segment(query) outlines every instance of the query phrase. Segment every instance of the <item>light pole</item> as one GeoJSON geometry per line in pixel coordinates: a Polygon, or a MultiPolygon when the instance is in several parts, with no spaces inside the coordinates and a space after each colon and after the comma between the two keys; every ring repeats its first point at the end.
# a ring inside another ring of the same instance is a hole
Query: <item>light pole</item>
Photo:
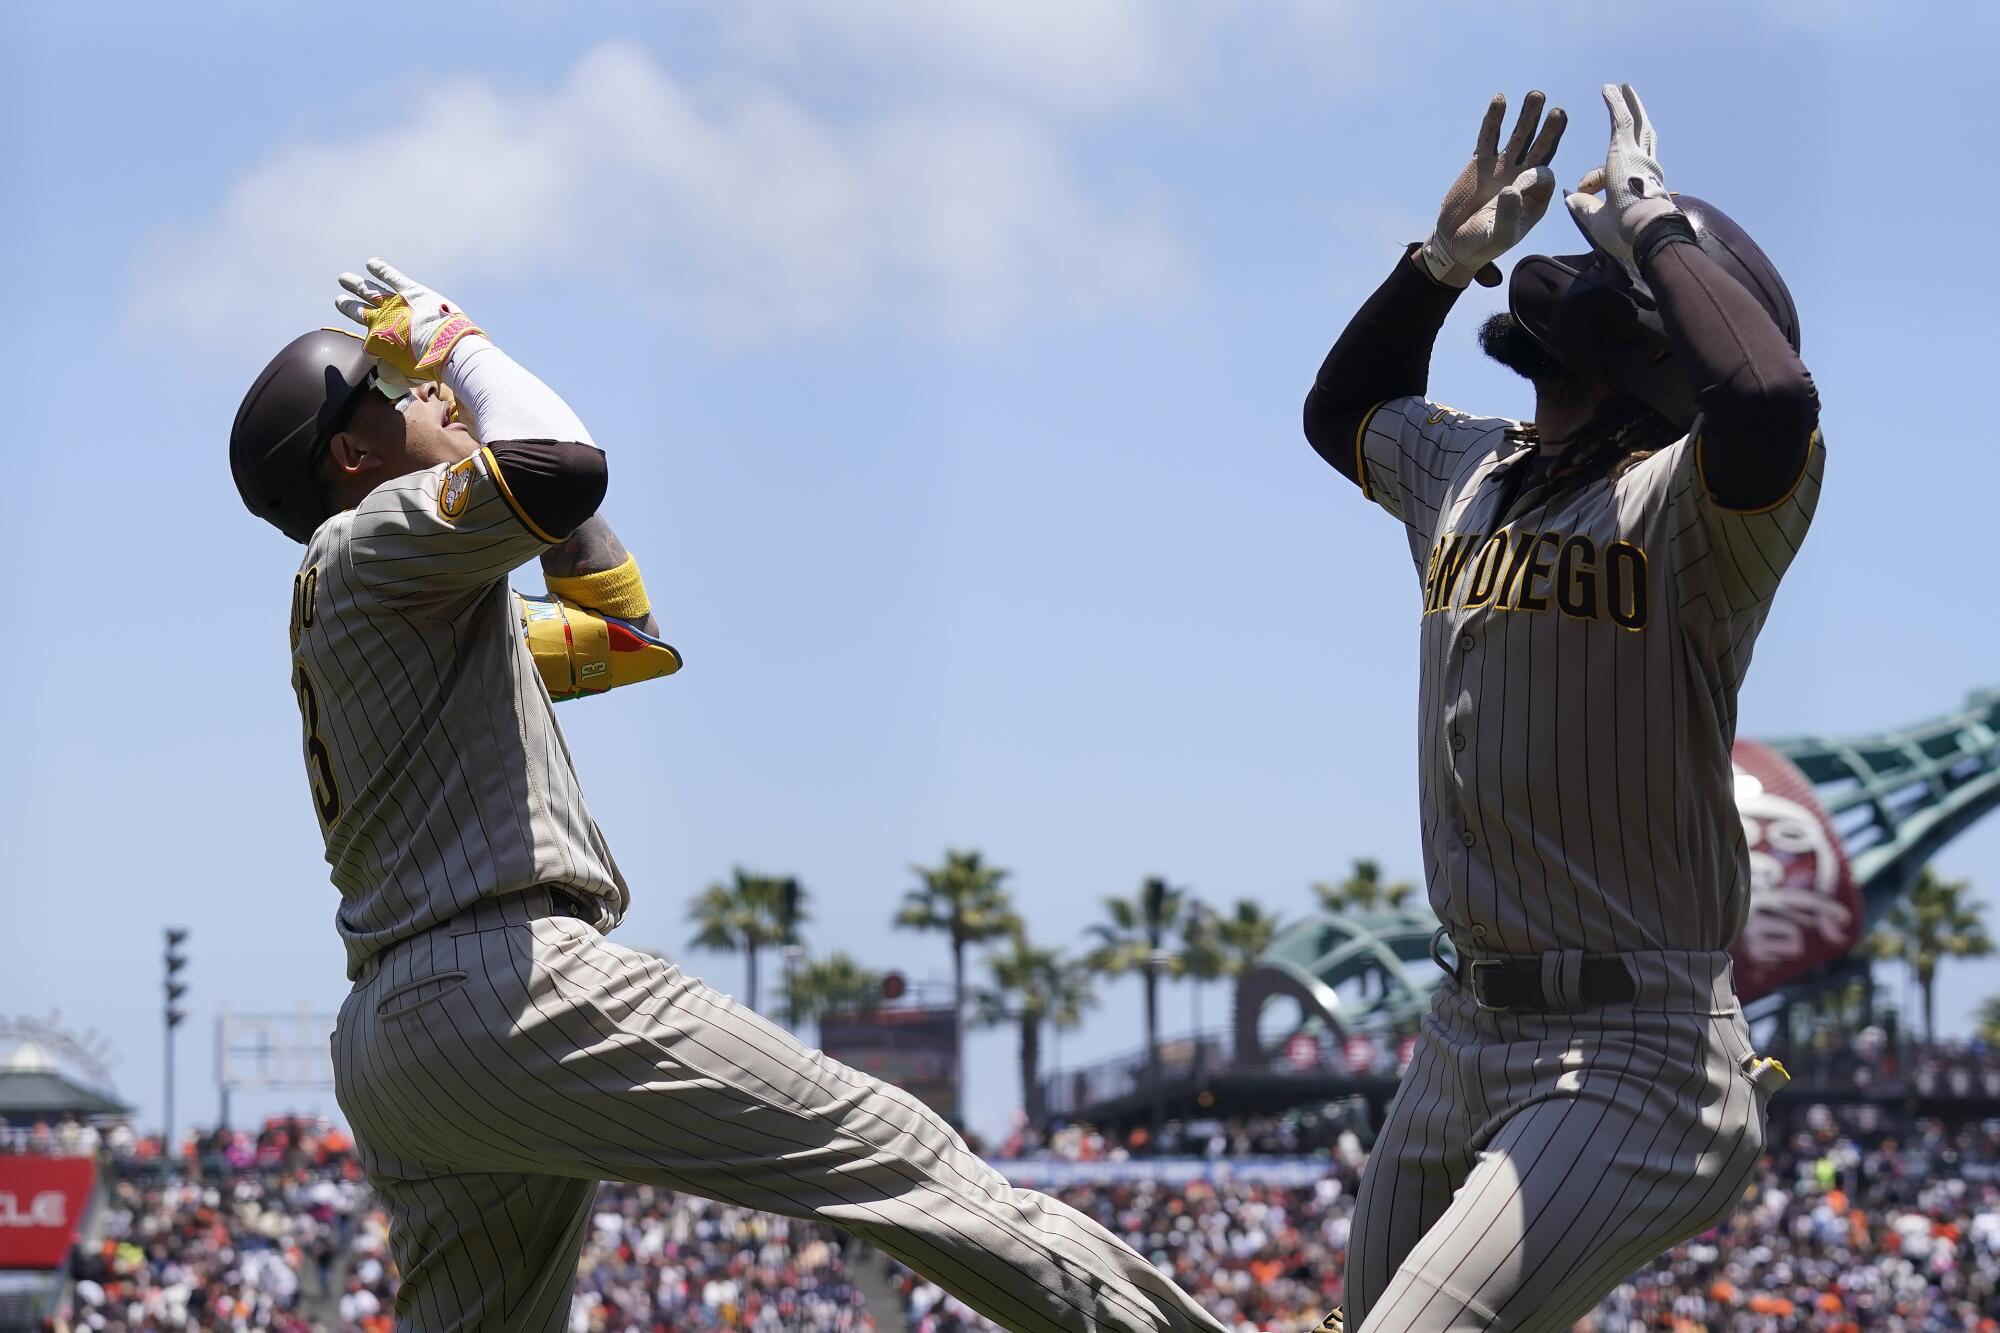
{"type": "Polygon", "coordinates": [[[1149,948],[1146,965],[1146,1017],[1147,1043],[1146,1062],[1150,1111],[1150,1151],[1157,1156],[1164,1127],[1164,1092],[1161,1075],[1157,1026],[1157,993],[1159,976],[1170,961],[1171,955],[1162,947],[1164,904],[1169,888],[1161,878],[1147,880],[1144,888],[1143,905],[1149,948]]]}
{"type": "Polygon", "coordinates": [[[164,1029],[164,1104],[163,1155],[171,1164],[174,1151],[174,1032],[187,1016],[178,1003],[189,987],[175,978],[188,961],[181,948],[189,933],[186,928],[165,928],[164,1029]]]}

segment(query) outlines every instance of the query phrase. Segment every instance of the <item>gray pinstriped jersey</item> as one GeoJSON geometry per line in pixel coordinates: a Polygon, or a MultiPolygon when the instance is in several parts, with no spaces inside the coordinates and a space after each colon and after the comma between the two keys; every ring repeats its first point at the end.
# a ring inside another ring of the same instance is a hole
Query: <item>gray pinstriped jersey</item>
{"type": "Polygon", "coordinates": [[[431,928],[481,899],[540,884],[561,883],[605,900],[609,921],[621,917],[629,900],[625,883],[587,807],[545,689],[524,645],[506,575],[549,547],[515,510],[491,455],[483,449],[469,459],[389,481],[316,531],[295,580],[292,611],[293,679],[304,721],[306,769],[334,883],[343,896],[336,919],[353,977],[362,961],[390,944],[431,928]]]}
{"type": "Polygon", "coordinates": [[[1773,509],[1749,515],[1716,505],[1700,480],[1698,432],[1606,476],[1551,495],[1526,492],[1502,521],[1502,481],[1532,450],[1504,419],[1471,417],[1419,398],[1382,403],[1356,433],[1365,494],[1405,523],[1422,588],[1419,762],[1426,875],[1432,907],[1460,940],[1496,953],[1726,948],[1741,930],[1748,910],[1749,875],[1730,762],[1739,689],[1777,586],[1811,523],[1825,451],[1816,434],[1799,485],[1773,509]]]}

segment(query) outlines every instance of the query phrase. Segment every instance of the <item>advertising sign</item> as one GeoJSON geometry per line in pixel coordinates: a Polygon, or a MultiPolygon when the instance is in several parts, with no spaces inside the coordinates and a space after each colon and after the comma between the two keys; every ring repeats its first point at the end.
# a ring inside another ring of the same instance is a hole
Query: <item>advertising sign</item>
{"type": "Polygon", "coordinates": [[[831,1058],[907,1091],[948,1120],[958,1117],[958,1034],[956,1014],[949,1008],[891,1008],[822,1018],[818,1032],[821,1049],[831,1058]]]}
{"type": "Polygon", "coordinates": [[[1321,1062],[1321,1048],[1318,1039],[1311,1033],[1302,1032],[1293,1034],[1287,1041],[1284,1048],[1285,1058],[1292,1069],[1303,1072],[1318,1068],[1321,1062]]]}
{"type": "Polygon", "coordinates": [[[0,1156],[0,1269],[54,1270],[63,1266],[92,1196],[97,1168],[92,1158],[8,1154],[0,1156]]]}
{"type": "Polygon", "coordinates": [[[1786,759],[1754,741],[1737,741],[1733,751],[1737,803],[1748,845],[1751,877],[1750,917],[1732,952],[1737,992],[1747,1002],[1850,952],[1859,941],[1863,912],[1843,841],[1803,775],[1786,759]]]}

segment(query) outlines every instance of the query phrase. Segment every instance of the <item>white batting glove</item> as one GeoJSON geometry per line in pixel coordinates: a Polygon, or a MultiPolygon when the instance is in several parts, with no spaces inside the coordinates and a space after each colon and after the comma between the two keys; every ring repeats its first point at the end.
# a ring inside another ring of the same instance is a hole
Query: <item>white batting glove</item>
{"type": "Polygon", "coordinates": [[[1549,167],[1566,124],[1566,112],[1554,107],[1542,122],[1543,92],[1528,92],[1514,129],[1504,149],[1497,142],[1507,103],[1504,95],[1495,94],[1482,121],[1473,157],[1444,198],[1434,235],[1421,247],[1421,259],[1432,278],[1443,284],[1463,288],[1476,278],[1485,286],[1497,285],[1501,277],[1492,262],[1520,241],[1544,215],[1555,190],[1554,176],[1549,167]]]}
{"type": "MultiPolygon", "coordinates": [[[[365,312],[394,295],[393,290],[372,278],[363,278],[350,274],[341,274],[343,286],[351,280],[360,287],[355,299],[340,298],[335,301],[342,312],[367,327],[365,312]],[[354,305],[357,309],[351,313],[344,302],[354,305]]],[[[399,404],[412,393],[419,381],[406,376],[390,364],[377,360],[375,370],[375,386],[383,396],[399,404]]]]}
{"type": "Polygon", "coordinates": [[[367,260],[368,277],[343,272],[338,282],[350,295],[335,299],[336,309],[366,329],[366,351],[406,380],[437,380],[457,341],[470,334],[483,332],[450,300],[412,280],[379,258],[367,260]]]}
{"type": "Polygon", "coordinates": [[[1601,90],[1611,118],[1611,135],[1605,165],[1590,172],[1564,200],[1574,220],[1595,248],[1630,265],[1635,263],[1633,245],[1649,224],[1678,210],[1667,190],[1656,154],[1656,132],[1633,86],[1605,84],[1601,90]]]}

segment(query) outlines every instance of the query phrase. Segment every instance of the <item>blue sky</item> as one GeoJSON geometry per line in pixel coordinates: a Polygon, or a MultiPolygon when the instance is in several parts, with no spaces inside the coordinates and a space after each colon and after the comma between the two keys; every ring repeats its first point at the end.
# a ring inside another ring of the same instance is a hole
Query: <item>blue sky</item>
{"type": "MultiPolygon", "coordinates": [[[[741,961],[686,953],[685,903],[734,863],[802,876],[819,916],[810,943],[943,978],[943,943],[886,929],[913,862],[972,845],[1005,867],[1036,936],[1079,943],[1102,898],[1160,872],[1218,904],[1247,894],[1294,912],[1359,854],[1417,878],[1414,585],[1400,534],[1312,456],[1297,429],[1303,389],[1344,319],[1431,220],[1492,92],[1543,87],[1573,118],[1556,170],[1568,186],[1603,154],[1602,81],[1633,81],[1657,122],[1668,183],[1726,204],[1781,264],[1799,303],[1833,459],[1818,522],[1763,637],[1741,710],[1746,736],[1872,730],[1932,715],[2000,677],[2000,631],[1979,604],[1994,450],[1982,424],[1992,280],[1979,250],[2000,184],[1973,166],[1996,21],[1981,6],[1675,5],[1418,5],[944,4],[889,0],[781,7],[495,4],[406,26],[345,6],[69,4],[0,11],[0,143],[9,184],[11,479],[0,502],[0,554],[16,574],[0,786],[10,864],[0,1013],[48,1013],[108,1038],[122,1092],[158,1116],[159,927],[191,927],[193,1021],[182,1031],[180,1118],[211,1119],[215,1012],[334,1007],[345,988],[317,835],[301,779],[284,628],[295,549],[243,513],[223,465],[227,427],[246,382],[287,336],[332,319],[333,275],[377,253],[453,296],[577,407],[613,459],[608,515],[638,555],[687,670],[673,681],[562,711],[589,796],[636,891],[624,941],[658,947],[729,988],[741,961]]],[[[1525,413],[1523,388],[1477,358],[1471,330],[1498,295],[1474,290],[1440,340],[1433,395],[1472,410],[1525,413]]],[[[997,1129],[1017,1095],[1008,1035],[972,1042],[973,1124],[997,1129]]],[[[1064,1060],[1136,1047],[1137,985],[1114,984],[1064,1060]]],[[[1940,858],[1994,901],[2000,826],[1989,822],[1940,858]]],[[[1995,965],[1946,968],[1941,1015],[1955,1029],[2000,980],[1995,965]]],[[[1558,207],[1528,245],[1569,251],[1578,239],[1558,207]]]]}

